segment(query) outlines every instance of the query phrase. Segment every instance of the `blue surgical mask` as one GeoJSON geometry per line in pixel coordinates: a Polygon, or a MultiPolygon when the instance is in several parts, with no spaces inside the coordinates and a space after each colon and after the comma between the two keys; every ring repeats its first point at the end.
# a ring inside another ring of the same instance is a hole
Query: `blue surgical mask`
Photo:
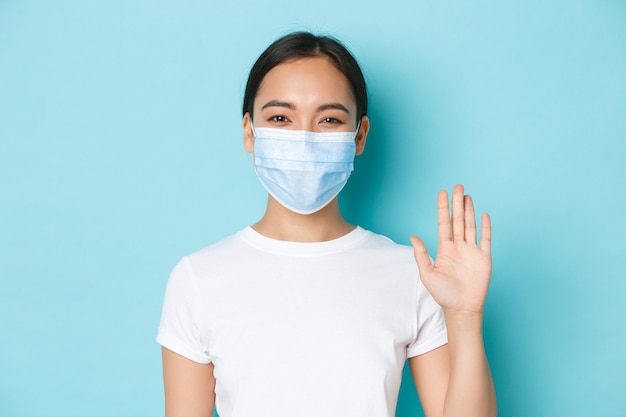
{"type": "Polygon", "coordinates": [[[354,132],[317,132],[269,128],[251,128],[255,137],[254,152],[255,170],[260,181],[269,193],[282,205],[292,211],[301,214],[309,214],[319,211],[333,200],[345,185],[352,171],[356,149],[355,138],[359,128],[354,132]]]}

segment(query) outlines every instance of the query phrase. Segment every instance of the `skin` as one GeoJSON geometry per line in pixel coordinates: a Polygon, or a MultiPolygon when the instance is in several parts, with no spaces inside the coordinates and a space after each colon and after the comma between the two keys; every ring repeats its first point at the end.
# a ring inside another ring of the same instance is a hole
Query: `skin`
{"type": "MultiPolygon", "coordinates": [[[[415,257],[423,283],[443,309],[448,330],[449,343],[432,351],[409,359],[412,374],[426,417],[491,417],[497,415],[494,387],[484,349],[482,331],[483,310],[491,273],[491,227],[488,214],[483,214],[481,238],[478,246],[475,216],[471,197],[465,195],[461,184],[453,189],[451,216],[447,191],[440,191],[438,198],[438,227],[439,243],[436,261],[431,264],[426,247],[418,237],[411,236],[415,257]]],[[[319,132],[330,131],[355,131],[357,127],[356,104],[347,79],[324,56],[289,61],[273,68],[265,77],[258,91],[254,104],[254,122],[248,113],[243,117],[243,141],[245,150],[252,153],[254,149],[254,138],[250,125],[319,132]]],[[[167,417],[211,417],[215,400],[213,365],[198,364],[163,347],[163,366],[167,417]]],[[[320,211],[309,215],[302,215],[289,211],[268,195],[266,213],[252,228],[270,238],[298,242],[316,242],[334,239],[352,231],[355,227],[342,219],[336,199],[320,211]]],[[[369,119],[363,115],[355,140],[357,156],[363,152],[370,125],[369,119]]]]}

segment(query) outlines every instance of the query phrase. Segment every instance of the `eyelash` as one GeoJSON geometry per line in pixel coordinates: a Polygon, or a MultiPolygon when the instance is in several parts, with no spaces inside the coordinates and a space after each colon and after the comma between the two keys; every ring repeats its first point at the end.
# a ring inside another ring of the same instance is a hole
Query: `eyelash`
{"type": "Polygon", "coordinates": [[[280,123],[284,123],[289,121],[290,120],[286,117],[282,115],[276,115],[269,118],[268,121],[280,123]]]}
{"type": "MultiPolygon", "coordinates": [[[[269,122],[276,123],[287,123],[291,121],[285,116],[283,115],[275,115],[270,117],[266,120],[269,122]]],[[[337,124],[341,124],[345,123],[341,120],[333,117],[324,117],[326,118],[322,118],[320,123],[337,124]]]]}

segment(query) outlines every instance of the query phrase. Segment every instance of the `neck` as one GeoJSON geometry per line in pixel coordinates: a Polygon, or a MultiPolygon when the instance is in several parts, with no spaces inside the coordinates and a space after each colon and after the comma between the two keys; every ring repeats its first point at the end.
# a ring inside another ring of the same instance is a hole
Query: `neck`
{"type": "Polygon", "coordinates": [[[252,226],[254,230],[267,237],[279,240],[298,242],[321,242],[338,238],[352,231],[355,227],[344,220],[339,211],[337,197],[320,211],[307,215],[297,214],[287,209],[270,196],[268,200],[267,209],[261,220],[252,226]]]}

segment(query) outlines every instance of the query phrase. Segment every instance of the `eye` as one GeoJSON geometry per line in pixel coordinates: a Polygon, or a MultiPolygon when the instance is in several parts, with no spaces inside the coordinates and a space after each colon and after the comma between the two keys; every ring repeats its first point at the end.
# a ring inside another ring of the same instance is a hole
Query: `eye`
{"type": "Polygon", "coordinates": [[[275,115],[268,118],[267,121],[270,122],[277,124],[283,124],[289,122],[289,119],[286,117],[282,115],[275,115]]]}
{"type": "Polygon", "coordinates": [[[326,117],[321,120],[321,123],[334,124],[343,124],[343,121],[340,120],[332,117],[326,117]]]}

